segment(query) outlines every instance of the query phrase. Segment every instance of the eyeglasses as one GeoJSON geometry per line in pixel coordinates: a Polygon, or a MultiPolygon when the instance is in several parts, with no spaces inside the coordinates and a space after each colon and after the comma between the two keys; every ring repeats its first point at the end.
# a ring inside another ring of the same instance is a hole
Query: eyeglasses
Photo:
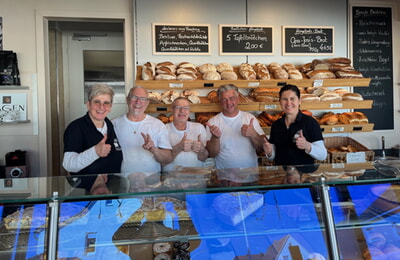
{"type": "Polygon", "coordinates": [[[91,102],[95,105],[101,107],[99,106],[109,107],[111,106],[111,102],[110,101],[106,101],[102,102],[99,100],[92,100],[91,102]]]}
{"type": "Polygon", "coordinates": [[[147,102],[149,99],[146,97],[131,96],[128,97],[133,101],[141,100],[139,101],[143,102],[147,102]]]}
{"type": "Polygon", "coordinates": [[[190,109],[190,107],[188,106],[174,106],[173,108],[177,110],[182,110],[189,111],[190,109]]]}

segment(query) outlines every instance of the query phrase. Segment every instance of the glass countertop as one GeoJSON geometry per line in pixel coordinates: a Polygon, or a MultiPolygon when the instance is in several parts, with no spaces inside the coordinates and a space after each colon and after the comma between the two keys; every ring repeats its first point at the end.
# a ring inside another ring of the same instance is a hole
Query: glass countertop
{"type": "Polygon", "coordinates": [[[262,166],[254,168],[247,168],[217,169],[210,167],[178,167],[175,171],[158,173],[107,174],[75,176],[37,177],[5,179],[0,180],[0,203],[19,203],[44,202],[57,199],[66,201],[75,200],[100,199],[161,195],[181,193],[191,193],[224,192],[246,190],[259,190],[304,187],[324,184],[328,185],[373,183],[398,181],[400,174],[400,159],[393,159],[389,160],[378,160],[371,162],[348,164],[323,164],[288,166],[262,166]]]}

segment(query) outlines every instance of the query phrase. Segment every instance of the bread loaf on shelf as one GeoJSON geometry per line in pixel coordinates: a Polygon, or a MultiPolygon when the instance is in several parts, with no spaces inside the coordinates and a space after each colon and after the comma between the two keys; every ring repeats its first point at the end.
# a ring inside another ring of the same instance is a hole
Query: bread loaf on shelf
{"type": "Polygon", "coordinates": [[[358,93],[346,93],[342,95],[342,100],[345,101],[362,101],[363,99],[362,95],[358,93]]]}
{"type": "Polygon", "coordinates": [[[220,73],[222,74],[220,76],[222,81],[223,80],[237,80],[238,78],[237,74],[234,71],[230,70],[226,70],[220,73]]]}

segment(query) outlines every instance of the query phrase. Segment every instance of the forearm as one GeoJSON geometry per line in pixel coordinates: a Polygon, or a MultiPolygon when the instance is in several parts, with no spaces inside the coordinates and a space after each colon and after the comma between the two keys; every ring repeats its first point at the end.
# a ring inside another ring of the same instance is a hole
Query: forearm
{"type": "Polygon", "coordinates": [[[72,152],[68,152],[64,153],[63,162],[63,166],[66,171],[71,172],[78,172],[91,164],[96,160],[99,158],[95,150],[94,146],[90,148],[81,153],[72,152]]]}
{"type": "Polygon", "coordinates": [[[255,135],[254,133],[254,135],[250,137],[251,142],[254,148],[258,151],[263,151],[263,147],[264,139],[265,135],[260,135],[256,133],[255,135]]]}
{"type": "Polygon", "coordinates": [[[153,154],[155,159],[162,165],[165,165],[170,163],[174,160],[173,159],[172,153],[170,149],[162,149],[154,147],[150,150],[153,154]]]}
{"type": "Polygon", "coordinates": [[[219,138],[217,138],[213,136],[207,143],[206,147],[208,151],[210,157],[214,158],[219,155],[220,149],[220,142],[219,138]]]}
{"type": "Polygon", "coordinates": [[[311,145],[311,150],[308,154],[315,159],[321,161],[325,160],[327,156],[327,151],[323,141],[322,140],[320,141],[312,142],[311,145]]]}
{"type": "Polygon", "coordinates": [[[203,161],[205,161],[208,157],[208,151],[205,146],[202,145],[200,152],[198,154],[198,160],[203,161]]]}

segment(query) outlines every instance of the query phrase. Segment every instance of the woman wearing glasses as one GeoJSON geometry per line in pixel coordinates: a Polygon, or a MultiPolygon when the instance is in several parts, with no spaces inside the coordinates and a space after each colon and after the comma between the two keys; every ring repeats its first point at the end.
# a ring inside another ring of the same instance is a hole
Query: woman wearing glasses
{"type": "Polygon", "coordinates": [[[202,167],[204,162],[208,156],[208,152],[205,147],[206,135],[205,127],[201,124],[196,122],[189,122],[190,110],[190,101],[184,97],[177,97],[172,104],[172,108],[173,122],[166,124],[168,130],[169,140],[172,146],[172,150],[173,162],[163,167],[163,171],[174,171],[176,166],[191,167],[202,167]]]}
{"type": "Polygon", "coordinates": [[[150,115],[145,114],[145,110],[147,109],[149,102],[147,90],[139,86],[131,88],[126,99],[128,107],[128,113],[119,117],[114,119],[113,123],[120,142],[124,157],[121,168],[121,172],[127,175],[140,172],[145,173],[159,173],[161,170],[161,165],[169,164],[172,160],[171,146],[168,139],[168,132],[164,124],[158,119],[150,115]]]}
{"type": "Polygon", "coordinates": [[[106,117],[111,110],[114,94],[113,89],[105,84],[98,84],[93,86],[89,89],[88,98],[86,104],[88,112],[84,116],[75,120],[69,124],[64,133],[64,149],[63,166],[65,170],[71,174],[90,174],[113,173],[119,173],[121,168],[122,154],[117,136],[116,136],[112,122],[106,117]]]}

